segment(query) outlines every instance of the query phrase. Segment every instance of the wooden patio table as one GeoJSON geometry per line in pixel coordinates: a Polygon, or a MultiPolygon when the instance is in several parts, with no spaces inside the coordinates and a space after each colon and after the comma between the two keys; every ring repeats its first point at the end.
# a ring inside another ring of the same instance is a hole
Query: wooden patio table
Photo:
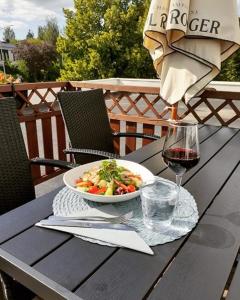
{"type": "MultiPolygon", "coordinates": [[[[0,268],[40,296],[45,299],[112,299],[203,300],[218,300],[223,299],[224,290],[229,290],[226,296],[226,300],[240,300],[240,266],[238,262],[240,243],[240,130],[226,127],[201,126],[199,130],[201,158],[199,164],[185,175],[183,181],[184,187],[195,197],[198,207],[200,219],[197,225],[191,233],[173,242],[153,247],[154,257],[127,249],[103,246],[87,242],[66,233],[35,227],[36,222],[52,214],[52,201],[59,189],[26,204],[0,217],[0,268]]],[[[154,174],[173,180],[175,175],[165,167],[161,157],[161,151],[164,139],[160,139],[124,157],[148,167],[154,174]]]]}

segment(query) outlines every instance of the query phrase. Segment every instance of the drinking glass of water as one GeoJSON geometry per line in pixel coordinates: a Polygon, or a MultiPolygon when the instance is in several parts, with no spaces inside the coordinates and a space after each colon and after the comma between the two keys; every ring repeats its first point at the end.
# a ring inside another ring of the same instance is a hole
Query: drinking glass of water
{"type": "Polygon", "coordinates": [[[143,220],[146,227],[154,231],[160,232],[164,232],[168,230],[171,224],[173,216],[173,213],[178,194],[177,185],[174,183],[159,177],[155,177],[153,181],[143,184],[140,190],[140,193],[142,204],[143,220]]]}

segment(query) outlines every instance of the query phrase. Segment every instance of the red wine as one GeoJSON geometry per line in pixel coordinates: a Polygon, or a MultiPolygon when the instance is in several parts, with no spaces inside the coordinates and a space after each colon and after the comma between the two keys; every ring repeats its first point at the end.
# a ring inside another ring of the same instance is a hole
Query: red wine
{"type": "Polygon", "coordinates": [[[187,171],[195,166],[199,162],[200,158],[197,152],[191,149],[179,148],[169,148],[171,149],[166,149],[163,153],[163,157],[164,161],[169,168],[177,175],[181,175],[185,173],[187,171]]]}

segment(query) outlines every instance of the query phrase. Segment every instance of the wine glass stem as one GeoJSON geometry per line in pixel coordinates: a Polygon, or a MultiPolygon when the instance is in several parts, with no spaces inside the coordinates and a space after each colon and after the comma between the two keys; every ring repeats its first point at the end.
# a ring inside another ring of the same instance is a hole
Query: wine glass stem
{"type": "Polygon", "coordinates": [[[180,189],[182,180],[182,175],[176,175],[176,183],[178,188],[177,193],[178,193],[177,198],[177,202],[179,202],[180,189]]]}
{"type": "Polygon", "coordinates": [[[182,175],[176,175],[176,183],[179,189],[180,189],[181,184],[182,180],[182,175]]]}

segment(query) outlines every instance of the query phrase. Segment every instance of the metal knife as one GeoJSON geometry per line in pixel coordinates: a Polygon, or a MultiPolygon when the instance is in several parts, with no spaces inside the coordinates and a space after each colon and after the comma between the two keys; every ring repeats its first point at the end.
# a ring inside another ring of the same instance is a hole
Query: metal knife
{"type": "Polygon", "coordinates": [[[116,221],[121,218],[117,217],[111,217],[93,216],[77,216],[79,217],[71,216],[57,216],[53,215],[48,217],[48,220],[65,221],[69,220],[71,221],[75,220],[84,221],[82,220],[91,221],[105,221],[105,222],[113,220],[113,221],[116,220],[116,221]]]}
{"type": "Polygon", "coordinates": [[[45,226],[57,226],[76,227],[88,228],[105,229],[125,230],[128,231],[135,231],[133,227],[123,224],[115,224],[103,222],[95,222],[75,221],[66,221],[54,220],[50,219],[52,220],[41,220],[39,223],[40,225],[45,226]]]}

